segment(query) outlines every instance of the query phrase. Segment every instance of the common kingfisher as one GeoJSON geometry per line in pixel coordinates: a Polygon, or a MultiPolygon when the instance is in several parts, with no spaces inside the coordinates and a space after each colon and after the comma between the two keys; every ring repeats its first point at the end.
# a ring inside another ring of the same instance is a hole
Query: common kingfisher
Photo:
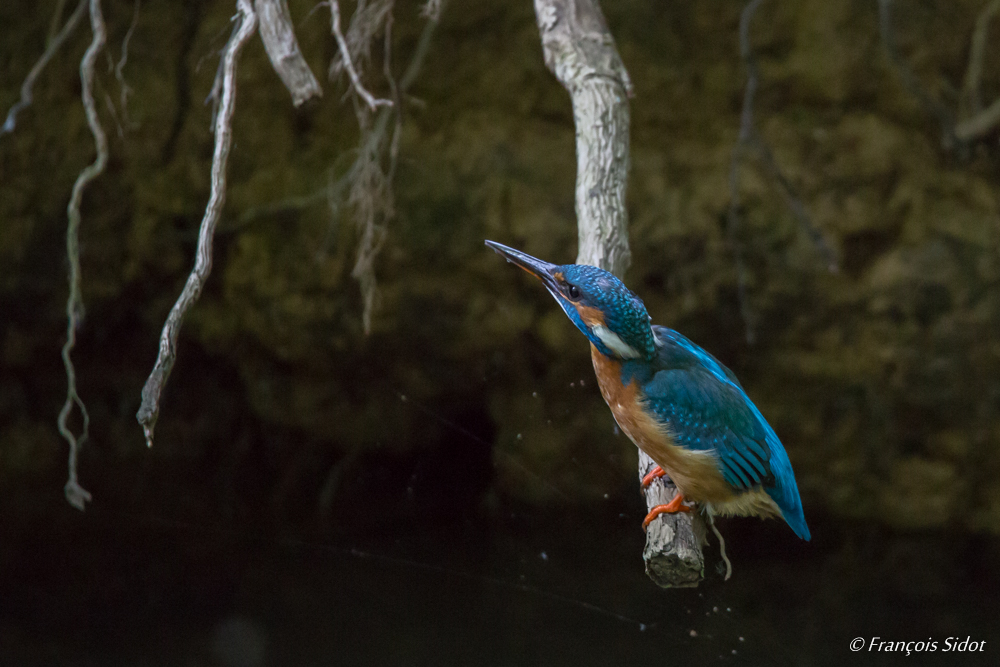
{"type": "Polygon", "coordinates": [[[666,473],[680,492],[670,503],[652,508],[642,526],[647,527],[659,514],[692,511],[685,501],[702,505],[710,514],[773,517],[781,516],[801,539],[810,539],[792,466],[779,439],[732,372],[710,354],[674,330],[653,324],[642,301],[611,273],[594,266],[574,264],[554,265],[493,241],[485,244],[520,268],[537,277],[591,344],[591,355],[600,390],[622,431],[658,465],[643,481],[644,487],[666,473]]]}

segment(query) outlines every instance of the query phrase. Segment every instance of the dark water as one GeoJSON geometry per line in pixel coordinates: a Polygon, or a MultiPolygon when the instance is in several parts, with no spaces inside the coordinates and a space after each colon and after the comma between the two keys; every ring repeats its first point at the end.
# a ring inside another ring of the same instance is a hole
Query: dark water
{"type": "Polygon", "coordinates": [[[1000,590],[993,566],[1000,552],[997,541],[946,535],[905,535],[813,518],[814,542],[802,543],[777,522],[732,519],[722,525],[735,573],[728,583],[716,572],[717,547],[711,546],[708,580],[697,590],[659,590],[642,572],[641,499],[627,498],[601,507],[542,511],[497,505],[444,512],[418,500],[381,509],[371,497],[342,509],[337,528],[267,527],[185,520],[173,499],[134,512],[97,501],[83,515],[63,505],[52,488],[20,491],[18,506],[5,501],[0,568],[0,665],[535,665],[746,664],[773,665],[998,664],[1000,638],[994,605],[1000,590]],[[938,652],[905,655],[849,650],[852,639],[873,637],[904,641],[937,640],[938,652]],[[956,654],[942,651],[949,636],[986,641],[985,652],[956,654]]]}

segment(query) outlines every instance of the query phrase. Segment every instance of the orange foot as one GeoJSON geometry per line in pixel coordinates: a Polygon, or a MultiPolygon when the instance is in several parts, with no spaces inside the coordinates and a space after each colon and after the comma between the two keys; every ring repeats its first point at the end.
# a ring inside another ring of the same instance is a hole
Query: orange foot
{"type": "Polygon", "coordinates": [[[641,482],[641,488],[645,489],[652,483],[654,479],[664,476],[666,473],[658,464],[646,475],[643,478],[641,482]]]}
{"type": "Polygon", "coordinates": [[[645,531],[649,525],[658,515],[666,513],[689,512],[693,509],[683,503],[685,498],[679,493],[667,504],[656,505],[648,514],[644,520],[642,526],[645,531]]]}

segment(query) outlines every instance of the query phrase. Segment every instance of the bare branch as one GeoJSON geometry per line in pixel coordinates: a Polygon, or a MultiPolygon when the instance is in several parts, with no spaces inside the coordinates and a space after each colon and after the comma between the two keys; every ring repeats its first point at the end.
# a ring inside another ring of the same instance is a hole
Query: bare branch
{"type": "Polygon", "coordinates": [[[184,316],[198,298],[211,270],[213,235],[226,197],[226,167],[232,140],[231,120],[234,110],[236,91],[236,67],[239,53],[256,29],[257,19],[249,0],[237,0],[238,11],[236,29],[227,46],[223,58],[222,89],[218,112],[215,118],[215,143],[211,174],[211,193],[200,227],[195,264],[181,293],[170,312],[162,330],[156,363],[142,391],[142,403],[136,417],[142,426],[148,446],[152,446],[154,429],[159,412],[161,395],[176,358],[178,337],[184,316]]]}
{"type": "MultiPolygon", "coordinates": [[[[22,85],[20,100],[11,107],[3,125],[0,129],[0,136],[14,131],[16,124],[16,117],[19,112],[30,105],[33,100],[32,90],[35,82],[48,63],[80,22],[87,4],[87,0],[80,0],[76,8],[62,28],[52,36],[45,51],[30,71],[22,85]]],[[[60,3],[53,18],[53,27],[57,26],[62,13],[63,3],[60,3]]]]}
{"type": "MultiPolygon", "coordinates": [[[[106,29],[101,10],[100,0],[90,0],[90,15],[93,38],[81,61],[80,70],[82,89],[81,96],[89,127],[94,138],[97,155],[94,162],[82,170],[75,182],[67,209],[68,223],[66,237],[67,254],[70,266],[69,277],[69,295],[66,308],[67,320],[67,339],[62,349],[62,358],[67,376],[67,396],[58,418],[58,429],[69,445],[68,468],[68,480],[64,488],[65,497],[70,504],[82,511],[92,497],[78,482],[77,466],[79,450],[88,438],[89,416],[85,406],[77,392],[75,370],[71,357],[76,341],[76,333],[83,315],[83,306],[80,284],[80,264],[79,231],[81,220],[80,208],[84,191],[89,183],[103,173],[108,157],[107,138],[101,125],[93,95],[94,73],[96,60],[106,41],[106,29]],[[81,435],[77,438],[66,423],[75,405],[81,411],[83,423],[81,435]]],[[[59,42],[58,36],[53,45],[59,42]]]]}
{"type": "Polygon", "coordinates": [[[261,37],[271,63],[293,97],[293,105],[297,107],[309,99],[322,96],[322,91],[319,84],[305,60],[298,45],[286,0],[254,0],[255,9],[258,15],[261,37]]]}
{"type": "Polygon", "coordinates": [[[357,93],[367,104],[370,110],[374,111],[380,106],[392,106],[393,102],[387,99],[376,98],[367,91],[361,82],[360,77],[353,63],[350,50],[341,30],[340,10],[338,0],[329,0],[332,16],[332,32],[338,44],[343,65],[347,72],[357,93]]]}

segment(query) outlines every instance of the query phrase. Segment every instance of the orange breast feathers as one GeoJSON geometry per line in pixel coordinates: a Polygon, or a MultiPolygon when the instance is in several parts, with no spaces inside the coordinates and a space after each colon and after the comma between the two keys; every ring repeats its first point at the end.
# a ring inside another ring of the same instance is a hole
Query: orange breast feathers
{"type": "Polygon", "coordinates": [[[644,409],[638,384],[634,380],[627,385],[623,384],[621,378],[621,362],[607,357],[592,345],[592,358],[600,389],[619,426],[632,442],[654,460],[669,476],[686,499],[693,502],[726,505],[735,499],[734,490],[725,482],[715,456],[712,452],[692,451],[677,445],[667,427],[659,423],[644,409]]]}

